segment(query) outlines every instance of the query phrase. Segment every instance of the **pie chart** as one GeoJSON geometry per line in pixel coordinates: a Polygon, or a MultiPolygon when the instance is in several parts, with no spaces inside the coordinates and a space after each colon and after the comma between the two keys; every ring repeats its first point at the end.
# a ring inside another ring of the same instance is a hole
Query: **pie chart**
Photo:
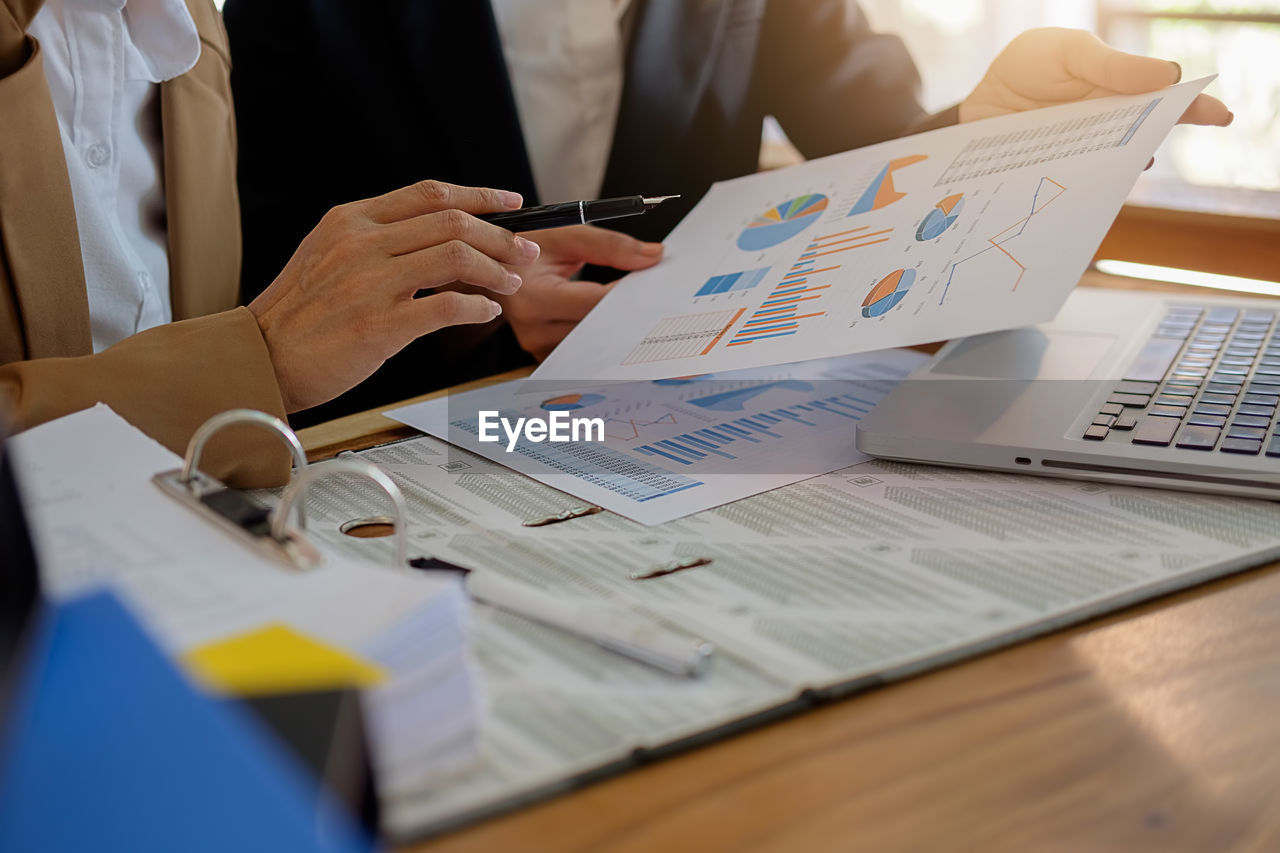
{"type": "Polygon", "coordinates": [[[594,405],[604,401],[605,397],[599,394],[582,394],[574,393],[551,398],[543,401],[540,407],[546,411],[571,411],[594,405]]]}
{"type": "Polygon", "coordinates": [[[935,206],[926,216],[917,229],[916,236],[917,241],[924,242],[932,240],[940,236],[956,222],[964,206],[964,199],[963,194],[955,194],[941,200],[935,206]]]}
{"type": "Polygon", "coordinates": [[[882,316],[900,303],[916,279],[916,272],[912,269],[899,269],[880,280],[870,291],[862,304],[862,315],[868,319],[882,316]]]}
{"type": "Polygon", "coordinates": [[[773,247],[799,234],[815,222],[827,208],[828,198],[821,194],[808,194],[790,200],[767,211],[753,220],[741,233],[737,242],[739,248],[746,251],[759,251],[773,247]]]}

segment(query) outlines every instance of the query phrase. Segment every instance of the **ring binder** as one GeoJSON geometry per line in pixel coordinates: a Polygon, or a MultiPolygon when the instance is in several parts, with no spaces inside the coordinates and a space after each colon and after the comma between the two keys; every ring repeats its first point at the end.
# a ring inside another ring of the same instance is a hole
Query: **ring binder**
{"type": "Polygon", "coordinates": [[[370,463],[358,460],[334,460],[309,466],[301,443],[294,432],[280,419],[256,410],[236,409],[215,415],[198,428],[188,444],[182,468],[158,473],[151,479],[160,490],[233,535],[247,545],[292,568],[312,568],[322,561],[322,554],[301,535],[306,526],[305,491],[317,478],[338,473],[356,474],[371,479],[386,492],[393,507],[396,542],[396,567],[407,566],[407,512],[403,495],[393,480],[370,463]],[[224,427],[238,424],[257,425],[275,432],[287,446],[293,458],[295,473],[276,507],[272,509],[199,470],[199,460],[209,439],[224,427]],[[288,520],[297,511],[297,529],[288,528],[288,520]]]}
{"type": "Polygon", "coordinates": [[[306,491],[317,479],[334,474],[354,474],[367,477],[383,489],[393,506],[394,513],[391,517],[395,532],[395,552],[393,567],[404,568],[408,566],[407,509],[403,494],[396,483],[385,473],[369,462],[351,459],[336,459],[308,467],[296,475],[285,490],[278,506],[271,519],[270,536],[278,541],[289,534],[286,526],[290,515],[296,504],[301,511],[306,491]]]}

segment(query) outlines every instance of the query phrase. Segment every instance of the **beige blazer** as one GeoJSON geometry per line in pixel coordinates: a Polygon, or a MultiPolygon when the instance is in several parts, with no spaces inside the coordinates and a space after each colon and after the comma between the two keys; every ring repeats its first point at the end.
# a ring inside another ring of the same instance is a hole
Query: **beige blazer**
{"type": "MultiPolygon", "coordinates": [[[[252,407],[283,417],[283,404],[265,344],[252,313],[237,306],[241,250],[239,210],[235,179],[236,137],[229,79],[230,65],[226,33],[211,0],[187,0],[201,39],[201,55],[193,70],[161,85],[164,175],[167,205],[171,299],[176,323],[137,334],[99,354],[92,354],[88,306],[74,207],[58,126],[37,43],[25,31],[44,0],[0,0],[0,410],[7,409],[11,428],[23,429],[104,401],[139,428],[180,454],[194,429],[212,414],[234,407],[252,407]]],[[[272,436],[253,429],[236,429],[215,440],[203,468],[242,485],[277,483],[287,477],[288,458],[272,436]]]]}

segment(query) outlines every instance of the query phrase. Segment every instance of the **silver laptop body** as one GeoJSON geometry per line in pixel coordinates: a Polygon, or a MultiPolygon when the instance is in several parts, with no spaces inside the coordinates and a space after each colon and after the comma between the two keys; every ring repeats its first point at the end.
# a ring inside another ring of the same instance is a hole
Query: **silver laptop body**
{"type": "Polygon", "coordinates": [[[1275,499],[1280,498],[1280,299],[1206,297],[1078,288],[1052,323],[952,341],[888,395],[858,426],[857,446],[865,453],[882,458],[1275,499]]]}

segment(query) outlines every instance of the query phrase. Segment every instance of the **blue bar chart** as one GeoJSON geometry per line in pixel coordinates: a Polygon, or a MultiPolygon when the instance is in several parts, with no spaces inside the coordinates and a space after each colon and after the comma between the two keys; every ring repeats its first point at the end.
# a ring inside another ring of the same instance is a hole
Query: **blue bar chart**
{"type": "Polygon", "coordinates": [[[769,271],[769,267],[715,276],[707,280],[695,294],[695,297],[710,296],[733,292],[749,290],[759,285],[769,271]]]}

